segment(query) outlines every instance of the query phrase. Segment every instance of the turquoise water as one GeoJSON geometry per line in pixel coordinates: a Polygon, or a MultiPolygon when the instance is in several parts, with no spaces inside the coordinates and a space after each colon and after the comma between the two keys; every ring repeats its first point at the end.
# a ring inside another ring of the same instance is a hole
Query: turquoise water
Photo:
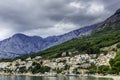
{"type": "Polygon", "coordinates": [[[8,76],[0,75],[0,80],[112,80],[114,79],[101,78],[97,78],[87,77],[89,78],[85,77],[81,77],[83,78],[79,77],[37,77],[23,76],[8,76]]]}

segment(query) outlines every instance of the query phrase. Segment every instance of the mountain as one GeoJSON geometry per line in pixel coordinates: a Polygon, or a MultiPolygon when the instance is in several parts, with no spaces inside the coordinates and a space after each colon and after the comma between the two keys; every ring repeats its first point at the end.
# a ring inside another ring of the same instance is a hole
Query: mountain
{"type": "Polygon", "coordinates": [[[14,35],[11,37],[2,41],[0,41],[0,58],[14,58],[18,56],[21,56],[26,54],[30,54],[40,51],[44,50],[52,46],[57,45],[72,39],[75,38],[82,36],[80,35],[85,35],[89,34],[94,30],[97,28],[98,24],[93,24],[95,25],[87,26],[83,28],[78,29],[65,34],[57,36],[51,36],[46,38],[42,38],[38,36],[29,36],[22,34],[19,33],[14,35]]]}
{"type": "MultiPolygon", "coordinates": [[[[101,48],[113,45],[114,44],[116,44],[120,42],[120,9],[116,11],[115,14],[114,14],[101,23],[96,25],[91,29],[91,26],[86,28],[81,29],[73,31],[67,34],[64,35],[70,35],[69,39],[71,36],[71,35],[75,35],[74,38],[59,45],[54,46],[47,49],[31,55],[28,55],[20,57],[20,58],[24,59],[28,57],[32,57],[41,56],[44,58],[51,58],[62,57],[62,55],[63,53],[69,55],[68,53],[70,52],[73,55],[85,53],[89,54],[93,54],[106,53],[102,51],[101,52],[101,48]],[[80,35],[79,33],[83,31],[85,35],[86,34],[89,33],[90,30],[91,34],[86,36],[79,36],[80,35]],[[77,35],[78,34],[78,37],[77,35]],[[75,38],[76,37],[78,38],[75,38]]],[[[67,36],[64,37],[67,38],[67,36]]]]}
{"type": "MultiPolygon", "coordinates": [[[[38,52],[40,53],[34,54],[37,55],[47,56],[49,55],[53,57],[56,57],[62,54],[60,53],[63,52],[65,50],[69,51],[71,48],[71,50],[75,50],[80,51],[78,50],[79,48],[81,53],[85,51],[81,51],[82,50],[81,48],[85,48],[86,50],[85,46],[88,47],[86,46],[90,47],[89,46],[91,42],[96,43],[100,43],[93,47],[92,46],[91,44],[92,49],[96,47],[98,48],[112,44],[119,41],[120,39],[119,39],[120,21],[120,9],[118,9],[111,17],[107,18],[104,22],[96,24],[89,26],[84,27],[70,32],[62,35],[56,36],[50,36],[46,38],[42,38],[38,36],[27,36],[23,34],[16,34],[9,38],[2,41],[0,41],[0,58],[12,58],[20,56],[27,54],[30,54],[38,52]],[[89,36],[86,36],[90,38],[82,38],[79,36],[86,35],[91,34],[89,33],[93,33],[89,36]],[[106,40],[107,40],[110,39],[110,40],[113,39],[113,40],[109,42],[109,41],[106,42],[106,40]],[[114,38],[114,37],[118,38],[114,40],[114,38]],[[110,33],[114,33],[113,35],[110,33]],[[105,40],[104,39],[104,38],[107,39],[105,40]],[[59,45],[60,43],[62,45],[59,45]],[[58,45],[59,46],[57,46],[54,45],[58,45]],[[55,47],[51,47],[53,46],[55,46],[55,47]],[[87,45],[85,45],[86,43],[87,45]],[[39,52],[40,50],[41,52],[39,52]],[[117,35],[114,35],[115,34],[117,35]],[[111,37],[108,37],[109,36],[111,37]],[[101,42],[102,41],[104,42],[101,42]]],[[[86,48],[91,50],[89,51],[92,51],[91,48],[88,48],[86,48]]]]}

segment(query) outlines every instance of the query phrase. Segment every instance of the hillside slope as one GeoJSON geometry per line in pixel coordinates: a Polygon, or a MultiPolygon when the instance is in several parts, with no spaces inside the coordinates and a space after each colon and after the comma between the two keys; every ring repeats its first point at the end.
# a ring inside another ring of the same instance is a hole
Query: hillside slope
{"type": "Polygon", "coordinates": [[[67,52],[65,53],[72,52],[72,56],[73,55],[81,53],[95,54],[100,53],[100,48],[112,45],[116,43],[120,42],[120,11],[118,10],[117,9],[116,13],[109,18],[105,20],[102,24],[98,26],[96,30],[92,32],[92,34],[88,36],[84,36],[77,38],[71,40],[59,45],[55,46],[43,51],[37,53],[32,55],[27,55],[22,58],[25,58],[29,56],[33,57],[38,56],[38,55],[43,57],[46,58],[61,57],[62,55],[62,53],[67,52]]]}
{"type": "MultiPolygon", "coordinates": [[[[67,52],[72,52],[73,54],[74,55],[83,53],[94,54],[100,53],[100,48],[112,45],[116,43],[120,42],[120,30],[115,31],[113,30],[111,31],[110,31],[103,33],[96,34],[89,36],[77,38],[69,41],[57,46],[52,47],[44,51],[31,55],[28,55],[32,57],[39,56],[41,56],[45,58],[49,58],[60,57],[62,56],[62,53],[67,52]],[[111,33],[113,34],[110,34],[111,33]]],[[[25,55],[24,57],[26,57],[25,55]]]]}

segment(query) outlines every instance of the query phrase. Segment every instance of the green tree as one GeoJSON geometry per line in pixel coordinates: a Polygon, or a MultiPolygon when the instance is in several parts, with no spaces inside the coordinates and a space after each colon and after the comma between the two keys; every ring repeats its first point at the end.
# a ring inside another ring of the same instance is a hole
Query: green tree
{"type": "Polygon", "coordinates": [[[98,71],[96,72],[104,74],[108,74],[110,70],[109,66],[102,65],[98,67],[98,71]]]}
{"type": "Polygon", "coordinates": [[[26,73],[27,71],[25,66],[21,67],[19,69],[20,74],[21,73],[26,73]]]}

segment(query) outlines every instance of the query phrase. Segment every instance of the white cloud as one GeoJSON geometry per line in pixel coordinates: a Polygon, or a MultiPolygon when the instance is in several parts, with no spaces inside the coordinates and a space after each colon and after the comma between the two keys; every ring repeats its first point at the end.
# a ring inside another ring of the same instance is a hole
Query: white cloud
{"type": "Polygon", "coordinates": [[[85,5],[83,5],[79,2],[81,1],[77,2],[72,2],[68,5],[77,9],[84,9],[85,7],[85,5]]]}
{"type": "Polygon", "coordinates": [[[25,34],[34,36],[34,35],[38,34],[39,35],[43,35],[40,37],[44,37],[44,38],[49,36],[58,35],[66,33],[75,29],[77,29],[77,25],[75,25],[71,23],[60,23],[58,24],[57,24],[53,27],[52,27],[45,29],[43,28],[42,30],[41,28],[27,31],[23,32],[25,34]]]}
{"type": "Polygon", "coordinates": [[[104,13],[105,12],[105,8],[104,5],[99,3],[100,4],[96,3],[91,3],[89,7],[88,8],[87,14],[94,15],[99,15],[104,13]]]}
{"type": "Polygon", "coordinates": [[[13,29],[10,28],[11,25],[5,23],[1,23],[0,21],[0,40],[2,40],[8,37],[10,37],[10,35],[15,34],[13,30],[13,29]],[[9,25],[9,29],[8,27],[9,25]]]}
{"type": "Polygon", "coordinates": [[[116,9],[120,7],[119,3],[120,1],[118,0],[113,1],[105,0],[11,0],[1,0],[0,3],[0,40],[7,38],[11,36],[16,33],[23,33],[31,35],[36,35],[46,37],[52,35],[58,35],[71,31],[75,29],[80,28],[84,26],[96,23],[103,20],[107,18],[114,13],[116,9]]]}

